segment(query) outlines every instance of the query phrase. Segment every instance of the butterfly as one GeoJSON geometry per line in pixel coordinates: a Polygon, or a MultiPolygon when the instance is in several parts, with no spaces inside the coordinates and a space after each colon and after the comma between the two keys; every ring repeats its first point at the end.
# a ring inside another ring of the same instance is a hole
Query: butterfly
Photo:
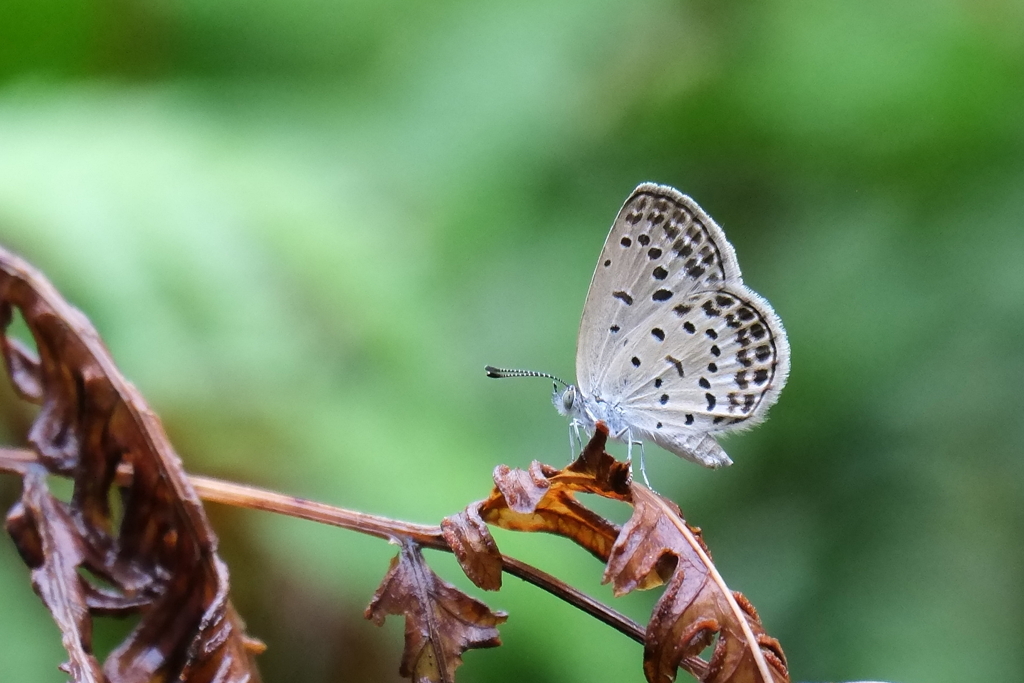
{"type": "Polygon", "coordinates": [[[631,446],[648,441],[690,461],[716,469],[733,463],[717,441],[717,436],[752,426],[763,420],[786,383],[790,367],[790,347],[780,319],[766,300],[744,285],[735,252],[720,228],[692,199],[671,187],[648,183],[639,185],[622,206],[605,241],[585,302],[577,342],[576,369],[578,385],[568,384],[547,373],[486,367],[490,377],[543,376],[564,384],[551,397],[558,412],[570,418],[573,428],[592,434],[597,421],[604,421],[612,437],[631,446]]]}

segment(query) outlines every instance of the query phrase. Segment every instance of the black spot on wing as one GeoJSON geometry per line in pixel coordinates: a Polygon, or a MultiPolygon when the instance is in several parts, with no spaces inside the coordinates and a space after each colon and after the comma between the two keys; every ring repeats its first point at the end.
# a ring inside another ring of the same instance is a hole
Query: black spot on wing
{"type": "Polygon", "coordinates": [[[675,240],[681,232],[681,228],[690,220],[689,214],[684,210],[680,208],[676,208],[673,212],[669,220],[663,228],[669,240],[675,240]]]}
{"type": "Polygon", "coordinates": [[[675,369],[680,377],[684,377],[684,369],[681,361],[670,355],[665,358],[675,369]]]}
{"type": "Polygon", "coordinates": [[[628,306],[633,304],[633,299],[631,295],[624,291],[616,291],[612,293],[614,298],[618,299],[628,306]]]}
{"type": "Polygon", "coordinates": [[[672,250],[678,257],[683,258],[690,256],[693,252],[692,246],[684,239],[677,239],[672,246],[672,250]]]}

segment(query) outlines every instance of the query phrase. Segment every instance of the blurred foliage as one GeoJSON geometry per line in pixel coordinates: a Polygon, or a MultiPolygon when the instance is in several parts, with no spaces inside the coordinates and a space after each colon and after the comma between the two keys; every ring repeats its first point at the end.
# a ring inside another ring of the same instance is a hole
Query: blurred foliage
{"type": "MultiPolygon", "coordinates": [[[[8,0],[0,10],[0,241],[36,263],[96,324],[122,367],[159,413],[188,468],[410,520],[432,522],[487,494],[492,466],[567,459],[566,426],[551,409],[544,382],[493,383],[482,376],[486,362],[572,374],[576,326],[595,260],[616,209],[638,182],[654,179],[691,193],[727,230],[751,287],[768,297],[787,326],[794,352],[791,381],[766,425],[726,441],[736,466],[711,473],[660,452],[647,454],[652,481],[702,527],[725,579],[748,595],[790,658],[794,680],[1020,680],[1024,675],[1024,471],[1021,385],[1024,356],[1024,4],[1010,0],[818,2],[415,2],[8,0]]],[[[243,616],[270,648],[261,661],[267,681],[396,680],[401,640],[398,620],[379,631],[360,616],[394,549],[371,539],[260,514],[212,509],[243,616]]],[[[469,654],[460,681],[641,681],[640,647],[533,589],[513,581],[487,603],[510,612],[500,650],[469,654]]],[[[10,543],[0,543],[0,663],[10,680],[59,681],[60,640],[10,543]]],[[[501,535],[501,547],[605,599],[592,558],[556,540],[501,535]]],[[[31,414],[2,389],[0,427],[7,442],[19,442],[31,414]]],[[[115,623],[98,630],[99,648],[112,646],[124,627],[115,623]]],[[[650,595],[615,604],[642,620],[650,595]]],[[[429,555],[446,577],[461,582],[451,559],[429,555]]],[[[0,504],[9,505],[18,483],[0,477],[0,504]]]]}

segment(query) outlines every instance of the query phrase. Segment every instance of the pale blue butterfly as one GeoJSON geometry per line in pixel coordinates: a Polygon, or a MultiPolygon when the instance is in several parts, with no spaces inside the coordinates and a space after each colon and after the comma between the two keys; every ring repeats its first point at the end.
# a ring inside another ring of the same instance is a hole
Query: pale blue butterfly
{"type": "Polygon", "coordinates": [[[578,385],[569,385],[546,373],[486,367],[490,377],[543,376],[562,383],[565,389],[556,388],[552,401],[560,413],[570,417],[577,435],[580,428],[592,435],[596,421],[606,422],[612,437],[631,445],[650,441],[683,458],[715,469],[733,463],[718,443],[715,436],[749,427],[763,420],[785,384],[790,366],[790,349],[783,325],[767,301],[744,285],[733,247],[719,227],[693,200],[670,187],[647,183],[638,186],[622,206],[606,240],[587,295],[578,336],[576,367],[578,385]]]}

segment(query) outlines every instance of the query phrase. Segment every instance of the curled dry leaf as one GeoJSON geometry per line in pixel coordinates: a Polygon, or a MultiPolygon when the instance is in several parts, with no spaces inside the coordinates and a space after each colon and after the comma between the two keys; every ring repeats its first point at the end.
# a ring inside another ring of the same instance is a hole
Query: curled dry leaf
{"type": "Polygon", "coordinates": [[[632,490],[634,512],[617,540],[606,568],[604,582],[610,582],[618,595],[669,576],[665,592],[655,606],[645,639],[644,668],[647,679],[653,683],[672,682],[678,667],[683,666],[705,683],[788,683],[789,679],[784,656],[778,642],[765,633],[755,610],[743,596],[728,589],[712,562],[698,530],[687,526],[675,504],[634,483],[632,490]],[[708,667],[692,665],[692,661],[718,636],[708,667]]]}
{"type": "Polygon", "coordinates": [[[479,512],[479,503],[469,505],[463,512],[444,519],[441,524],[442,534],[466,575],[479,587],[485,590],[500,590],[502,580],[503,560],[495,542],[479,512]]]}
{"type": "Polygon", "coordinates": [[[366,617],[381,626],[388,614],[405,616],[405,647],[399,674],[418,683],[449,683],[454,680],[454,672],[462,663],[462,653],[469,649],[500,646],[497,626],[507,619],[504,613],[491,611],[487,606],[440,579],[427,565],[417,547],[406,541],[397,556],[392,560],[390,568],[365,612],[366,617]]]}
{"type": "Polygon", "coordinates": [[[23,496],[8,515],[7,528],[31,569],[34,586],[60,627],[70,660],[64,668],[78,681],[133,682],[174,679],[194,683],[259,680],[243,624],[228,600],[228,571],[217,555],[217,541],[202,506],[160,424],[135,388],[121,376],[96,332],[85,316],[65,302],[49,281],[23,261],[0,248],[0,342],[7,371],[22,398],[42,405],[27,438],[42,465],[15,464],[6,469],[23,476],[23,496]],[[109,655],[101,671],[91,652],[91,617],[95,614],[141,614],[137,628],[109,655]],[[38,357],[7,334],[15,309],[19,310],[38,348],[38,357]],[[73,498],[68,505],[54,498],[47,489],[46,473],[74,478],[73,498]],[[134,473],[130,486],[119,491],[112,486],[120,464],[130,465],[134,473]],[[123,515],[119,530],[115,529],[110,496],[120,493],[123,515]]]}
{"type": "Polygon", "coordinates": [[[500,466],[494,470],[495,488],[489,498],[478,504],[481,517],[487,522],[506,529],[517,531],[544,532],[563,536],[577,543],[602,561],[606,561],[619,531],[618,526],[582,505],[576,497],[576,493],[592,493],[619,500],[628,500],[628,466],[615,460],[603,451],[604,441],[594,448],[593,439],[579,459],[562,471],[536,462],[526,471],[500,466]]]}
{"type": "MultiPolygon", "coordinates": [[[[755,610],[742,595],[729,590],[714,566],[698,529],[688,526],[676,505],[630,480],[628,465],[617,461],[604,451],[608,431],[600,422],[597,431],[577,461],[562,471],[534,462],[528,471],[499,467],[494,474],[496,487],[488,499],[469,507],[485,521],[510,530],[547,532],[567,537],[606,563],[604,582],[611,582],[616,595],[666,585],[665,591],[655,608],[645,636],[644,672],[651,683],[670,683],[681,666],[704,683],[789,683],[785,660],[779,643],[764,632],[755,610]],[[579,493],[590,493],[632,504],[633,515],[622,529],[585,507],[575,496],[579,493]],[[710,662],[700,658],[700,653],[715,642],[710,662]]],[[[475,563],[469,557],[462,566],[475,563]]]]}
{"type": "Polygon", "coordinates": [[[48,607],[62,633],[63,644],[70,658],[63,668],[75,681],[90,682],[104,681],[101,665],[91,653],[91,628],[88,611],[81,607],[87,603],[88,587],[77,571],[88,551],[76,529],[68,506],[51,495],[46,487],[46,470],[38,465],[29,465],[23,477],[23,496],[7,515],[7,529],[17,542],[19,553],[31,569],[33,586],[48,607]]]}

